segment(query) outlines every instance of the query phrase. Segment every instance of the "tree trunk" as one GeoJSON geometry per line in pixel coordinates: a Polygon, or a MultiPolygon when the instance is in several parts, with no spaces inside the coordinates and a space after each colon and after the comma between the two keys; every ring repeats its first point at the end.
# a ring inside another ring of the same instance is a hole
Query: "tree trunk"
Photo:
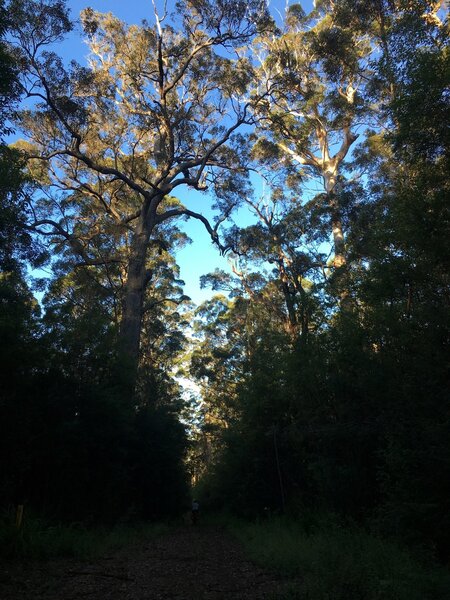
{"type": "Polygon", "coordinates": [[[343,230],[342,224],[340,216],[340,212],[337,206],[332,204],[331,215],[331,221],[333,238],[334,248],[334,267],[337,268],[344,266],[346,263],[345,246],[343,230]]]}
{"type": "Polygon", "coordinates": [[[334,258],[333,262],[334,266],[337,271],[337,289],[339,296],[340,306],[342,310],[348,312],[352,310],[352,305],[349,293],[349,275],[347,267],[347,260],[345,247],[345,243],[341,218],[341,212],[334,194],[331,194],[330,202],[332,231],[333,235],[334,253],[334,258]]]}
{"type": "Polygon", "coordinates": [[[121,349],[129,363],[130,368],[135,372],[137,368],[139,360],[140,339],[142,323],[146,276],[146,258],[148,245],[149,235],[144,229],[134,234],[131,250],[131,253],[128,264],[128,269],[120,333],[120,343],[121,349]]]}
{"type": "Polygon", "coordinates": [[[337,268],[344,266],[346,264],[345,243],[340,209],[335,192],[336,181],[335,166],[324,173],[324,183],[330,209],[334,251],[334,267],[337,268]]]}
{"type": "Polygon", "coordinates": [[[334,251],[333,265],[338,272],[336,283],[340,300],[340,307],[345,311],[350,310],[351,306],[348,285],[349,284],[348,277],[347,263],[344,234],[341,216],[341,211],[335,191],[337,181],[336,176],[334,171],[330,171],[324,175],[324,180],[330,212],[334,251]]]}
{"type": "Polygon", "coordinates": [[[300,295],[301,300],[300,305],[300,319],[301,331],[300,329],[302,343],[306,344],[308,342],[309,324],[309,312],[307,296],[300,283],[297,287],[300,295]]]}
{"type": "Polygon", "coordinates": [[[282,281],[282,289],[285,301],[285,303],[288,315],[287,326],[287,331],[293,341],[297,338],[298,334],[298,322],[295,304],[294,297],[292,293],[290,292],[288,283],[286,281],[282,281]]]}

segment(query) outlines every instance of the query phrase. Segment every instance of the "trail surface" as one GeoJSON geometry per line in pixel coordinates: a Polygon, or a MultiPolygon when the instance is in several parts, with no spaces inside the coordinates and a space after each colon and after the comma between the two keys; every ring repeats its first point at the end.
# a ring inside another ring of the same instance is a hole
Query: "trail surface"
{"type": "Polygon", "coordinates": [[[62,559],[22,566],[3,564],[0,569],[0,600],[146,600],[169,599],[183,600],[250,599],[285,599],[288,588],[297,587],[299,582],[282,580],[273,573],[256,566],[246,558],[238,543],[221,529],[201,526],[197,528],[181,528],[137,546],[127,548],[100,559],[90,562],[62,559]]]}

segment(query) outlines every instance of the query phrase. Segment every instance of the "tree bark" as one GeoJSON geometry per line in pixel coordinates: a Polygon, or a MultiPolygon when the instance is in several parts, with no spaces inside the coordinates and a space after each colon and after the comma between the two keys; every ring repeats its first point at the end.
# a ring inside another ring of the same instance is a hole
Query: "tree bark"
{"type": "Polygon", "coordinates": [[[292,340],[295,341],[298,335],[298,322],[294,298],[294,296],[289,289],[289,285],[287,281],[282,281],[282,290],[288,315],[287,326],[287,331],[292,340]]]}
{"type": "Polygon", "coordinates": [[[120,344],[121,350],[128,361],[130,367],[134,373],[137,368],[139,360],[140,341],[146,280],[146,261],[149,238],[150,233],[147,228],[142,227],[133,237],[130,256],[128,264],[128,270],[120,331],[120,344]]]}
{"type": "Polygon", "coordinates": [[[335,269],[346,265],[346,261],[345,242],[340,209],[337,197],[336,198],[335,189],[337,181],[335,172],[336,166],[324,174],[324,184],[327,196],[328,204],[330,211],[334,251],[334,260],[333,262],[335,269]]]}
{"type": "Polygon", "coordinates": [[[338,207],[335,199],[330,200],[331,210],[331,220],[334,249],[334,267],[337,268],[345,266],[346,262],[345,241],[339,207],[338,207]]]}

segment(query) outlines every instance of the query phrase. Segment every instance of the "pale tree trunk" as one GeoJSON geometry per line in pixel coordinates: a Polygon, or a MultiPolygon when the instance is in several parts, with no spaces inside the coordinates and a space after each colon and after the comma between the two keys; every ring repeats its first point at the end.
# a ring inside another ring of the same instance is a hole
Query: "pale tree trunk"
{"type": "Polygon", "coordinates": [[[334,267],[339,268],[346,265],[346,256],[344,236],[340,212],[336,199],[333,196],[329,201],[331,209],[331,220],[334,249],[334,267]]]}
{"type": "Polygon", "coordinates": [[[333,263],[335,268],[346,266],[346,259],[345,242],[341,216],[341,212],[335,192],[336,183],[337,183],[335,171],[333,168],[324,173],[323,178],[329,207],[330,211],[334,251],[334,258],[333,263]]]}
{"type": "Polygon", "coordinates": [[[348,285],[348,277],[347,262],[344,233],[342,224],[341,209],[335,191],[337,181],[335,171],[330,170],[324,174],[324,181],[330,213],[333,239],[334,253],[333,266],[338,272],[337,282],[338,286],[340,303],[341,308],[345,311],[349,311],[351,307],[348,285]]]}

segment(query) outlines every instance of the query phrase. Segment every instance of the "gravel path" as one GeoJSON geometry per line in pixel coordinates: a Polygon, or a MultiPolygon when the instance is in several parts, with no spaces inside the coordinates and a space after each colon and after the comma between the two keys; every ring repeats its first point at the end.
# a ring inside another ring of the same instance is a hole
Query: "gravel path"
{"type": "Polygon", "coordinates": [[[299,582],[282,580],[275,574],[256,566],[245,557],[238,543],[220,529],[200,526],[179,528],[154,540],[146,541],[142,546],[128,548],[93,562],[84,562],[62,559],[21,567],[5,564],[0,567],[0,600],[145,600],[168,599],[186,600],[247,599],[281,599],[287,597],[287,589],[294,586],[298,589],[299,582]]]}

